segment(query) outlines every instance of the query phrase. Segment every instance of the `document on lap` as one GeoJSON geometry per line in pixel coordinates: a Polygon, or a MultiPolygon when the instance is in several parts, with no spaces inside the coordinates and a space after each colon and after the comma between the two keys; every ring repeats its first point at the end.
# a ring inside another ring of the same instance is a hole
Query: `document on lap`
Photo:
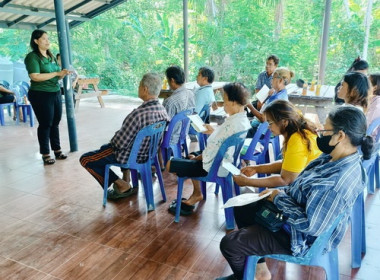
{"type": "Polygon", "coordinates": [[[258,193],[247,193],[236,196],[231,198],[221,207],[222,209],[226,208],[233,207],[243,206],[251,203],[256,202],[269,196],[272,192],[270,191],[261,196],[260,197],[258,193]]]}
{"type": "Polygon", "coordinates": [[[198,114],[193,114],[195,115],[188,115],[188,117],[191,121],[191,124],[194,129],[198,132],[203,132],[208,130],[206,129],[208,128],[204,127],[204,123],[203,121],[198,114]]]}
{"type": "Polygon", "coordinates": [[[240,170],[236,167],[230,162],[228,162],[224,160],[223,161],[221,166],[233,175],[240,175],[240,170]]]}
{"type": "Polygon", "coordinates": [[[266,100],[269,94],[269,90],[271,90],[267,87],[269,86],[264,85],[256,95],[256,98],[262,103],[266,100]]]}

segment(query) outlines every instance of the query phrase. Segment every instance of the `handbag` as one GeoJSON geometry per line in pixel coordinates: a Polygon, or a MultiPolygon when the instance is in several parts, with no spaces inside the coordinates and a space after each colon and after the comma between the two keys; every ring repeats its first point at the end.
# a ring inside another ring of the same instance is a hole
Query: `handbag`
{"type": "Polygon", "coordinates": [[[280,230],[286,221],[286,217],[284,217],[282,212],[271,202],[267,200],[262,200],[255,215],[254,219],[256,223],[266,228],[272,232],[276,232],[280,230]]]}

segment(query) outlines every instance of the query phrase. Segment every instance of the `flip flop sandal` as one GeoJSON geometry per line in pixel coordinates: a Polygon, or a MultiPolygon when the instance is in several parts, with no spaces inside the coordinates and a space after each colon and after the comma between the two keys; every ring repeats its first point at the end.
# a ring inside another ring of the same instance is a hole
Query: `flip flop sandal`
{"type": "Polygon", "coordinates": [[[55,160],[50,157],[50,155],[46,156],[42,156],[42,158],[44,165],[51,165],[55,163],[55,160]]]}
{"type": "MultiPolygon", "coordinates": [[[[182,203],[181,202],[181,206],[183,204],[187,206],[192,209],[196,208],[195,207],[195,205],[189,205],[182,203]]],[[[170,204],[170,206],[174,204],[176,204],[177,200],[178,199],[174,199],[170,204]]],[[[183,201],[188,200],[185,198],[180,199],[183,201]]]]}
{"type": "Polygon", "coordinates": [[[63,160],[67,158],[67,155],[63,154],[60,150],[59,152],[54,152],[55,156],[56,159],[59,160],[63,160]]]}
{"type": "Polygon", "coordinates": [[[121,198],[125,198],[138,193],[138,188],[136,187],[134,188],[130,188],[128,191],[124,192],[120,192],[116,189],[109,189],[107,192],[107,198],[111,200],[116,200],[121,198]]]}
{"type": "MultiPolygon", "coordinates": [[[[181,203],[180,214],[180,215],[184,216],[188,216],[194,213],[193,210],[190,205],[187,205],[183,203],[181,203]]],[[[170,205],[168,211],[173,214],[176,214],[176,203],[170,205]]]]}

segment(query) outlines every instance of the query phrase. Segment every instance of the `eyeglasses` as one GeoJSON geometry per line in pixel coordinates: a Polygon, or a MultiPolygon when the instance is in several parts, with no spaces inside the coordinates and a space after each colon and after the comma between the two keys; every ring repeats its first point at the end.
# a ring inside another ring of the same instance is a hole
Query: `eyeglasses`
{"type": "Polygon", "coordinates": [[[325,132],[333,131],[335,131],[331,129],[329,130],[321,130],[319,129],[316,131],[318,136],[319,137],[325,136],[324,135],[325,132]]]}
{"type": "Polygon", "coordinates": [[[275,123],[272,121],[267,121],[269,127],[270,126],[275,123]]]}

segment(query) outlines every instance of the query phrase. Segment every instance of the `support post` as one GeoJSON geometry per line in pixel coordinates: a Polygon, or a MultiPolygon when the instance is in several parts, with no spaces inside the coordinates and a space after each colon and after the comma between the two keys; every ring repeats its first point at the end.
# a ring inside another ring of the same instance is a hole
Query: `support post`
{"type": "Polygon", "coordinates": [[[188,81],[188,74],[189,76],[188,69],[188,26],[188,0],[183,0],[183,21],[184,39],[184,65],[185,81],[188,81]]]}
{"type": "MultiPolygon", "coordinates": [[[[63,3],[63,1],[59,0],[54,0],[56,18],[57,26],[57,30],[62,66],[63,69],[69,69],[70,64],[69,59],[69,54],[67,38],[67,33],[63,3]]],[[[66,76],[63,81],[64,87],[66,109],[68,128],[69,137],[70,145],[70,151],[73,152],[78,150],[75,117],[74,112],[73,93],[70,76],[66,76]]]]}
{"type": "Polygon", "coordinates": [[[331,6],[332,0],[326,0],[325,3],[324,19],[323,26],[322,37],[320,54],[319,71],[319,82],[320,84],[324,84],[326,66],[326,62],[328,45],[329,33],[329,29],[331,10],[331,6]]]}

